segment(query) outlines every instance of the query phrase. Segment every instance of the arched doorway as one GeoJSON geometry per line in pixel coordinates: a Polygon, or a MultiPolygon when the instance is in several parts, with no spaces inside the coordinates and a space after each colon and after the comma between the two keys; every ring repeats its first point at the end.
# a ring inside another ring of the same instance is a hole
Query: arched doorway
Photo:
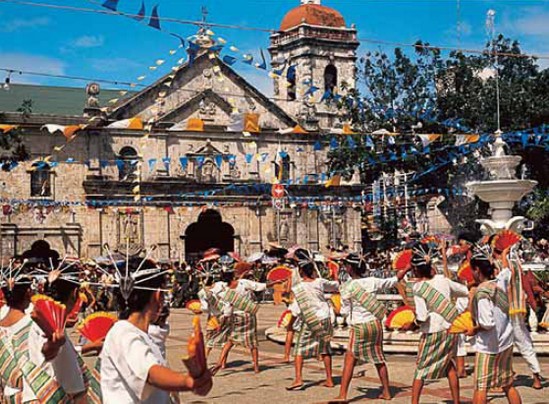
{"type": "Polygon", "coordinates": [[[222,217],[218,211],[212,209],[208,209],[201,213],[198,218],[197,222],[193,223],[187,227],[184,235],[186,259],[188,261],[193,261],[202,258],[202,254],[207,250],[211,248],[217,248],[224,254],[234,251],[234,228],[229,224],[222,221],[222,217]]]}

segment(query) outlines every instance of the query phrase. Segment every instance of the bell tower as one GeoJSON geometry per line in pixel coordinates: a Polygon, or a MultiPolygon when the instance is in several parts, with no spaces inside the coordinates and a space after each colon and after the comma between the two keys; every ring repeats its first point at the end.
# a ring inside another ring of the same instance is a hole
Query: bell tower
{"type": "Polygon", "coordinates": [[[333,102],[320,101],[326,93],[336,95],[344,82],[349,87],[354,87],[356,80],[356,66],[358,42],[356,27],[348,27],[343,17],[338,11],[321,4],[321,0],[301,0],[301,5],[289,11],[282,20],[279,31],[271,35],[269,50],[272,62],[275,98],[278,104],[290,114],[296,117],[309,130],[333,128],[337,124],[339,114],[333,102]],[[311,91],[314,87],[318,88],[311,97],[311,91]],[[315,125],[313,114],[317,121],[315,125]]]}

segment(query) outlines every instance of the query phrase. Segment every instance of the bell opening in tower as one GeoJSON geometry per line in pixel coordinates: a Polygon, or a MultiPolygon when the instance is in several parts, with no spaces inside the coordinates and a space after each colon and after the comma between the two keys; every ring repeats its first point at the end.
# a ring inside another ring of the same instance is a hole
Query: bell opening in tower
{"type": "Polygon", "coordinates": [[[333,65],[331,64],[327,66],[326,67],[324,73],[324,78],[325,92],[329,92],[333,94],[337,86],[338,74],[337,68],[333,65]]]}

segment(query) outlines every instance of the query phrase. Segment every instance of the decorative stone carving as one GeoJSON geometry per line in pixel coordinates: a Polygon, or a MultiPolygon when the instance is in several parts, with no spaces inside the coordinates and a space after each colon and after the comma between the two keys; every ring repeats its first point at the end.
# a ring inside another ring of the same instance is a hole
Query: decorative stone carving
{"type": "Polygon", "coordinates": [[[212,102],[207,103],[204,99],[199,102],[199,113],[202,117],[215,116],[217,108],[216,103],[212,102]]]}
{"type": "Polygon", "coordinates": [[[99,101],[98,96],[100,92],[100,85],[97,83],[91,83],[86,86],[87,101],[85,105],[84,112],[84,116],[88,117],[101,115],[100,105],[99,101]]]}

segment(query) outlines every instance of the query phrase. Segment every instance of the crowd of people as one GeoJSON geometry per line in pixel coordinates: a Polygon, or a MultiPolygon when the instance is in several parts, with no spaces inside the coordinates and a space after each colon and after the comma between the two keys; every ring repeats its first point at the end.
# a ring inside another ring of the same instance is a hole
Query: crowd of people
{"type": "Polygon", "coordinates": [[[453,247],[439,237],[411,237],[396,250],[366,254],[351,251],[346,247],[330,249],[323,255],[296,246],[288,249],[273,243],[268,250],[244,259],[233,253],[223,255],[216,249],[207,250],[195,263],[161,263],[151,260],[151,250],[133,258],[109,250],[106,259],[93,260],[32,256],[13,258],[1,272],[0,347],[0,385],[3,403],[45,402],[165,403],[177,401],[177,392],[188,391],[203,396],[209,392],[216,374],[225,368],[232,348],[237,344],[250,350],[254,371],[260,372],[257,317],[261,312],[258,300],[274,299],[287,305],[285,361],[294,361],[295,377],[287,391],[304,390],[303,371],[304,361],[310,358],[322,360],[326,372],[325,387],[333,388],[331,343],[336,315],[344,318],[350,330],[339,394],[334,400],[346,402],[356,363],[374,363],[382,388],[379,399],[391,400],[390,378],[383,348],[384,321],[390,313],[377,296],[392,291],[402,296],[402,304],[413,312],[413,320],[398,326],[402,331],[416,330],[420,335],[416,368],[412,385],[412,403],[419,403],[425,381],[447,377],[454,404],[460,401],[459,379],[465,377],[466,341],[475,350],[474,403],[486,403],[489,390],[502,389],[510,403],[521,403],[520,395],[513,385],[512,351],[514,345],[529,365],[533,379],[532,388],[542,388],[540,369],[526,321],[528,310],[533,310],[542,326],[548,321],[543,302],[548,296],[545,286],[531,271],[523,271],[517,246],[494,243],[499,235],[479,240],[464,233],[453,247]],[[166,355],[170,308],[182,306],[207,315],[205,356],[215,349],[220,349],[219,359],[213,367],[204,371],[177,372],[169,368],[166,355]],[[96,312],[117,312],[118,320],[100,341],[90,341],[83,337],[73,342],[64,328],[48,334],[37,320],[33,303],[36,295],[45,295],[67,308],[67,329],[96,312]],[[80,356],[90,352],[99,354],[95,367],[89,369],[80,356]],[[452,260],[470,268],[467,274],[448,270],[452,260]],[[471,318],[460,331],[450,331],[463,318],[471,318]]]}

